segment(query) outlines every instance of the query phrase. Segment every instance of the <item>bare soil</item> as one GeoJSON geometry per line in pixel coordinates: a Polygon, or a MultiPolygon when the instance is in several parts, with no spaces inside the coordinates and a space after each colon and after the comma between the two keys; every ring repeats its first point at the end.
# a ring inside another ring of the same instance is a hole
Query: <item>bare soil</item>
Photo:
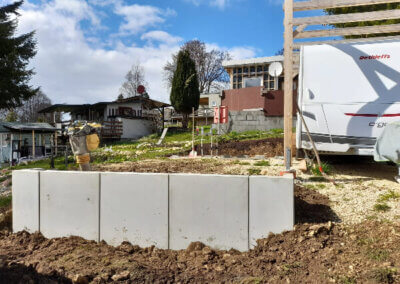
{"type": "Polygon", "coordinates": [[[331,222],[337,218],[330,207],[330,202],[327,197],[313,190],[297,187],[295,191],[296,201],[296,230],[275,235],[271,234],[268,238],[259,240],[258,245],[254,250],[244,253],[233,250],[227,251],[216,251],[199,243],[193,243],[185,250],[178,251],[162,250],[152,247],[143,249],[125,242],[118,247],[109,246],[103,242],[99,244],[74,237],[49,240],[38,234],[0,232],[0,278],[2,283],[89,283],[109,283],[113,282],[134,283],[202,283],[206,282],[249,283],[400,283],[400,223],[367,221],[351,226],[331,222]]]}
{"type": "MultiPolygon", "coordinates": [[[[256,155],[263,155],[267,157],[283,156],[283,138],[269,138],[267,139],[258,140],[240,141],[230,141],[226,142],[218,143],[218,155],[240,156],[247,155],[251,156],[256,155]]],[[[202,146],[204,155],[211,155],[211,144],[206,144],[202,146]]],[[[197,144],[196,149],[197,153],[201,153],[201,146],[197,144]]],[[[215,155],[216,148],[216,144],[213,144],[213,152],[215,155]]]]}

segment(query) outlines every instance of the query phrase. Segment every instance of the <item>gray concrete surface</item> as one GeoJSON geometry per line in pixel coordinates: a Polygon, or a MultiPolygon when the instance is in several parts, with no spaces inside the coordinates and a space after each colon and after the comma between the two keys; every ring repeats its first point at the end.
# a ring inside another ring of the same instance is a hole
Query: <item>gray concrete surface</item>
{"type": "Polygon", "coordinates": [[[99,188],[99,184],[100,174],[93,172],[73,172],[51,171],[42,171],[40,174],[40,230],[44,236],[49,238],[69,236],[79,236],[89,240],[99,240],[99,203],[100,199],[99,188]]]}
{"type": "Polygon", "coordinates": [[[148,247],[154,245],[159,248],[168,249],[168,174],[146,174],[124,173],[101,173],[100,240],[105,240],[108,244],[118,245],[125,240],[142,247],[148,247]]]}
{"type": "Polygon", "coordinates": [[[184,249],[193,241],[199,241],[214,248],[221,249],[227,249],[234,248],[241,251],[248,250],[248,177],[244,176],[195,175],[177,174],[170,174],[170,181],[169,195],[170,211],[170,248],[175,250],[184,249]]]}
{"type": "Polygon", "coordinates": [[[21,231],[25,230],[31,233],[39,230],[39,171],[27,170],[21,170],[19,171],[13,171],[12,176],[12,208],[17,210],[13,210],[13,231],[21,231]]]}
{"type": "Polygon", "coordinates": [[[250,248],[254,248],[256,245],[256,240],[268,237],[268,233],[280,233],[287,230],[291,230],[294,225],[294,202],[293,179],[291,176],[277,177],[270,177],[266,178],[261,176],[249,176],[249,236],[250,248]]]}

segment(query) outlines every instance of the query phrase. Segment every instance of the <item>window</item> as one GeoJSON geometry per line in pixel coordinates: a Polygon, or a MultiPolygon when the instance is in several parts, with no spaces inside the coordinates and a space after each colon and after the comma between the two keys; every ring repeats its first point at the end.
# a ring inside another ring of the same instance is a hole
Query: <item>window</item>
{"type": "Polygon", "coordinates": [[[256,70],[255,66],[251,66],[250,68],[250,72],[253,73],[255,73],[255,69],[256,70]]]}
{"type": "Polygon", "coordinates": [[[262,83],[262,78],[247,78],[244,80],[244,84],[245,88],[249,87],[253,87],[262,86],[261,81],[262,83]]]}
{"type": "Polygon", "coordinates": [[[263,71],[263,70],[262,66],[257,66],[257,73],[262,73],[263,71]]]}
{"type": "Polygon", "coordinates": [[[215,107],[217,106],[215,105],[217,105],[215,101],[212,101],[212,106],[215,107]]]}
{"type": "Polygon", "coordinates": [[[243,69],[243,73],[246,74],[248,74],[248,70],[249,71],[248,67],[244,67],[243,69]]]}

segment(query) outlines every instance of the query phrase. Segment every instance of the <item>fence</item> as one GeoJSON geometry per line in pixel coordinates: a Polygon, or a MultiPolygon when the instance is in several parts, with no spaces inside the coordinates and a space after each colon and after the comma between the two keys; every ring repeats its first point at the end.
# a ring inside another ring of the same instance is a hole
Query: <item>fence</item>
{"type": "Polygon", "coordinates": [[[257,239],[267,237],[270,232],[279,233],[285,230],[291,230],[294,224],[293,178],[289,176],[283,177],[203,175],[187,174],[150,174],[128,173],[68,172],[28,170],[13,171],[13,231],[26,230],[30,232],[40,231],[48,238],[76,235],[91,240],[99,241],[104,240],[112,245],[119,245],[123,240],[144,247],[153,245],[165,249],[185,249],[191,242],[200,241],[216,249],[228,249],[232,248],[244,251],[254,247],[257,239]]]}

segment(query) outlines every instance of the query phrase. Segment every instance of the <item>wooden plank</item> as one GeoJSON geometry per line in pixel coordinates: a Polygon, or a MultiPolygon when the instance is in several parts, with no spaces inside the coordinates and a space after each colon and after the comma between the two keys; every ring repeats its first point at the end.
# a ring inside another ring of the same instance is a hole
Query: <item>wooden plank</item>
{"type": "Polygon", "coordinates": [[[304,31],[304,29],[308,26],[306,25],[300,25],[300,27],[299,25],[293,33],[293,37],[297,37],[298,34],[304,31]]]}
{"type": "Polygon", "coordinates": [[[379,4],[394,3],[400,2],[399,0],[314,0],[312,1],[306,1],[294,2],[294,11],[318,10],[323,9],[334,8],[349,7],[369,5],[379,4]]]}
{"type": "Polygon", "coordinates": [[[299,39],[304,38],[328,37],[337,36],[361,35],[375,34],[386,33],[391,33],[400,32],[400,24],[394,24],[390,25],[385,25],[367,26],[359,27],[343,28],[339,28],[324,30],[320,30],[306,31],[300,32],[295,35],[295,38],[299,39]]]}
{"type": "Polygon", "coordinates": [[[284,5],[285,10],[284,25],[284,71],[284,138],[284,147],[285,165],[287,165],[287,170],[289,170],[291,166],[292,162],[292,157],[288,155],[287,149],[291,149],[292,143],[293,111],[293,0],[285,0],[284,5]]]}
{"type": "Polygon", "coordinates": [[[343,23],[359,22],[370,21],[374,21],[396,19],[400,19],[400,8],[395,10],[389,10],[369,12],[359,13],[355,13],[335,15],[331,15],[310,17],[304,17],[296,18],[292,21],[294,26],[307,25],[323,25],[343,23]]]}
{"type": "Polygon", "coordinates": [[[293,48],[296,49],[300,49],[302,45],[303,46],[315,45],[328,44],[333,44],[352,43],[356,43],[360,42],[361,43],[366,42],[385,41],[396,40],[400,40],[400,36],[387,36],[385,37],[374,37],[366,38],[350,39],[336,40],[318,41],[298,42],[294,43],[293,48]]]}

